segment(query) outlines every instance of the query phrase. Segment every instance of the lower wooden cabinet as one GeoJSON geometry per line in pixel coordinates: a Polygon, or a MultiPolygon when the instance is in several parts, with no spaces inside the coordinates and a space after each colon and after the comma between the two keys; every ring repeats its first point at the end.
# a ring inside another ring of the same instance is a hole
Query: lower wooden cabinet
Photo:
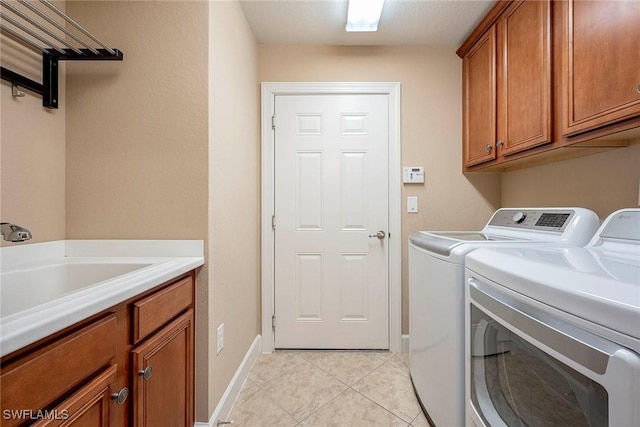
{"type": "Polygon", "coordinates": [[[60,398],[77,388],[98,372],[111,364],[117,354],[117,321],[115,313],[110,312],[80,328],[76,328],[64,337],[47,344],[22,357],[14,359],[9,356],[0,365],[0,399],[2,410],[1,426],[14,426],[32,423],[40,417],[49,415],[42,410],[52,410],[60,398]]]}
{"type": "Polygon", "coordinates": [[[93,380],[51,411],[43,412],[43,419],[32,425],[36,427],[72,426],[77,427],[104,427],[117,425],[114,410],[118,397],[123,395],[125,389],[119,393],[116,391],[117,373],[117,365],[112,365],[93,380]]]}
{"type": "Polygon", "coordinates": [[[194,376],[193,349],[194,330],[193,309],[189,311],[162,329],[132,351],[134,380],[133,385],[133,418],[135,426],[188,426],[193,425],[193,380],[194,376]]]}
{"type": "Polygon", "coordinates": [[[191,426],[194,421],[194,309],[195,271],[174,280],[120,304],[29,346],[6,356],[0,362],[0,426],[104,426],[119,427],[131,425],[148,426],[191,426]]]}

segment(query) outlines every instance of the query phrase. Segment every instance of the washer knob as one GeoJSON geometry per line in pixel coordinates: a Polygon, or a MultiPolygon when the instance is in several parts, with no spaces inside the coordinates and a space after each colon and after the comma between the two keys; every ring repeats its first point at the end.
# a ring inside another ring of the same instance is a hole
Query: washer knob
{"type": "Polygon", "coordinates": [[[512,218],[515,223],[519,224],[521,223],[526,219],[527,215],[525,212],[516,212],[518,213],[514,214],[512,218]]]}

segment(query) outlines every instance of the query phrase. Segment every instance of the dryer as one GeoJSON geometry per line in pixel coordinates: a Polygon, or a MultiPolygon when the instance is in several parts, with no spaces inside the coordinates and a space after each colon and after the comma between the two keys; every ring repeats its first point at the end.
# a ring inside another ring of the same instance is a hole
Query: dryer
{"type": "Polygon", "coordinates": [[[465,256],[473,250],[484,247],[501,247],[526,243],[531,244],[551,243],[582,246],[589,242],[599,225],[599,219],[594,212],[580,208],[505,208],[496,211],[481,231],[425,231],[412,234],[409,239],[409,324],[410,346],[410,373],[416,394],[430,422],[438,426],[463,426],[465,421],[464,372],[464,280],[465,256]]]}
{"type": "Polygon", "coordinates": [[[610,214],[586,248],[526,245],[521,247],[479,249],[468,256],[466,262],[466,372],[467,424],[479,426],[527,425],[564,426],[568,425],[603,426],[640,426],[640,269],[640,209],[626,209],[610,214]],[[494,354],[482,354],[487,346],[494,354]]]}

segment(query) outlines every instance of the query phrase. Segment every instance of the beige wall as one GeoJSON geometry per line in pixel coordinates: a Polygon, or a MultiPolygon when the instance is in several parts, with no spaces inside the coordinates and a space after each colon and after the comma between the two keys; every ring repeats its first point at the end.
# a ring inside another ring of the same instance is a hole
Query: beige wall
{"type": "Polygon", "coordinates": [[[69,14],[110,44],[124,51],[124,62],[75,62],[67,64],[67,227],[67,238],[130,238],[205,239],[207,227],[207,132],[207,75],[208,4],[204,2],[73,2],[68,3],[69,14]]]}
{"type": "Polygon", "coordinates": [[[209,331],[213,338],[219,324],[224,323],[225,347],[217,357],[215,338],[210,340],[209,410],[213,411],[260,329],[260,165],[259,132],[259,91],[257,71],[257,47],[238,1],[211,2],[210,19],[210,177],[209,206],[211,222],[209,232],[211,245],[208,261],[211,270],[209,331]]]}
{"type": "MultiPolygon", "coordinates": [[[[263,82],[272,81],[385,81],[401,83],[402,147],[403,166],[425,166],[425,185],[403,185],[402,239],[405,243],[409,235],[417,230],[472,229],[480,227],[500,204],[500,177],[493,175],[470,175],[465,177],[461,171],[461,61],[455,54],[453,47],[271,46],[259,46],[259,80],[263,82]],[[419,214],[406,214],[406,196],[419,196],[419,214]]],[[[402,261],[403,281],[403,333],[408,333],[408,317],[407,248],[403,245],[402,261]]]]}
{"type": "Polygon", "coordinates": [[[577,206],[592,209],[603,220],[615,210],[627,207],[634,207],[638,205],[640,173],[640,144],[623,148],[619,148],[606,152],[502,174],[502,205],[506,207],[515,206],[577,206]]]}
{"type": "MultiPolygon", "coordinates": [[[[61,63],[59,84],[60,108],[55,111],[42,107],[42,97],[23,89],[26,95],[19,98],[12,97],[10,84],[3,79],[0,88],[0,221],[11,222],[29,229],[33,235],[32,243],[64,239],[65,235],[65,128],[66,102],[64,98],[65,88],[65,66],[61,63]]],[[[2,66],[38,82],[42,82],[42,56],[3,36],[0,44],[0,57],[2,66]]],[[[0,246],[14,245],[0,239],[0,246]]],[[[55,2],[57,6],[64,10],[64,3],[55,2]]]]}
{"type": "MultiPolygon", "coordinates": [[[[200,1],[168,2],[129,1],[79,2],[68,2],[68,13],[109,44],[124,51],[124,62],[76,62],[68,64],[67,82],[66,219],[67,238],[174,239],[195,239],[207,241],[208,235],[208,13],[209,3],[200,1]]],[[[199,420],[208,421],[209,334],[208,329],[208,274],[206,265],[197,276],[196,345],[196,410],[199,420]]]]}

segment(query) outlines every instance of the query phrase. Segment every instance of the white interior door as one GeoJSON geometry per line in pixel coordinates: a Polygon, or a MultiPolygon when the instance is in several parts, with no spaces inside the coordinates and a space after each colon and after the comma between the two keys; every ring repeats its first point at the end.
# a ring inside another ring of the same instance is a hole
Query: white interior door
{"type": "Polygon", "coordinates": [[[275,348],[385,349],[389,347],[389,290],[388,263],[389,191],[388,163],[389,149],[389,96],[384,94],[328,95],[276,95],[275,100],[275,302],[275,348]],[[383,238],[371,237],[379,231],[385,234],[383,238]]]}

